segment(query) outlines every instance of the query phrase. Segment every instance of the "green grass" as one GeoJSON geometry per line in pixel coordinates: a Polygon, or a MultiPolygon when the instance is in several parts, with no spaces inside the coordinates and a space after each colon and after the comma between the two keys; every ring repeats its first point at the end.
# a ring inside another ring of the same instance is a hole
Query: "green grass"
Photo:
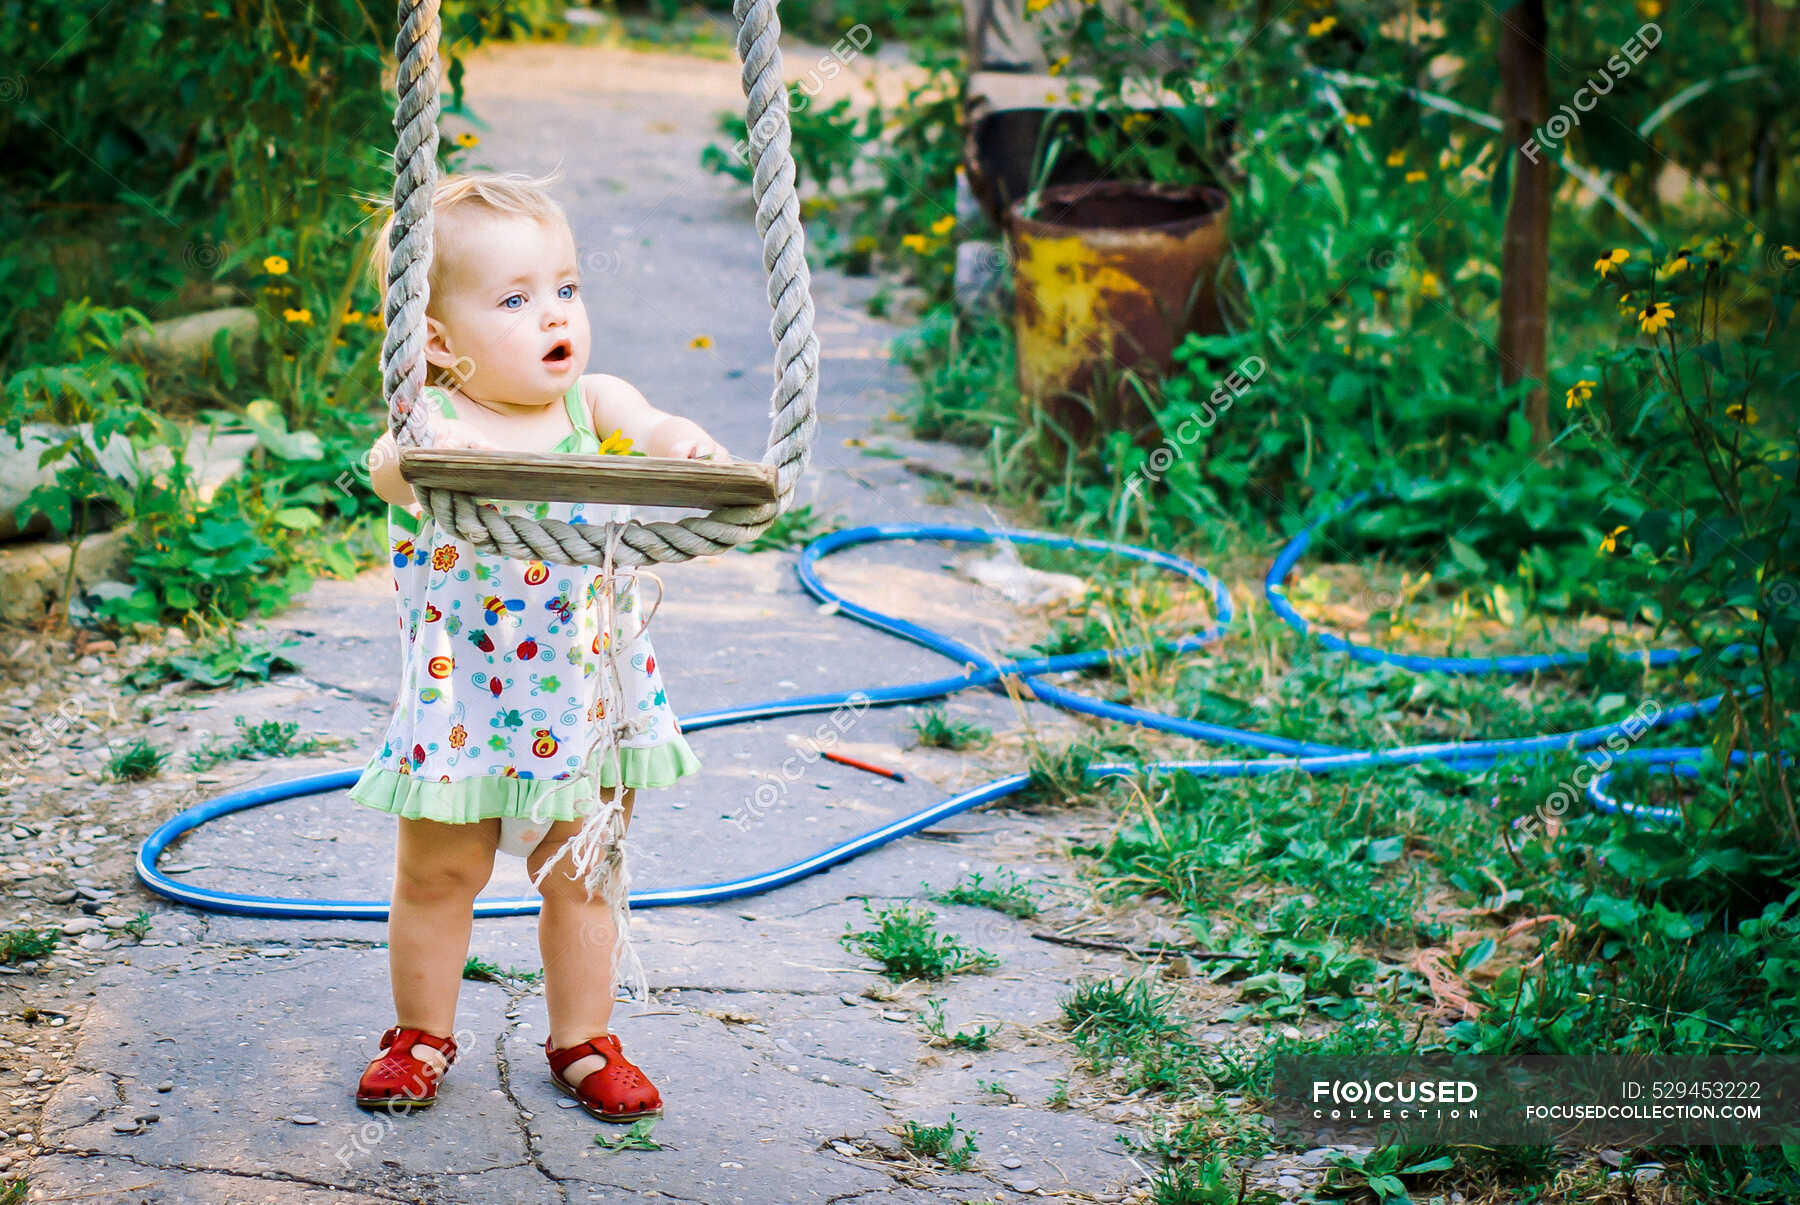
{"type": "Polygon", "coordinates": [[[839,941],[849,948],[881,963],[888,978],[899,980],[913,977],[940,980],[957,973],[985,970],[999,965],[1000,960],[987,951],[968,946],[958,936],[937,931],[935,912],[921,906],[900,905],[876,911],[866,899],[863,906],[875,923],[872,929],[856,931],[848,921],[839,941]]]}
{"type": "Polygon", "coordinates": [[[155,777],[171,755],[169,751],[160,749],[142,737],[133,740],[129,745],[111,754],[107,760],[105,772],[106,776],[116,781],[140,781],[155,777]]]}
{"type": "Polygon", "coordinates": [[[949,719],[943,705],[935,705],[925,709],[913,719],[911,726],[919,746],[945,749],[954,751],[985,745],[992,739],[992,730],[969,722],[949,719]]]}
{"type": "Polygon", "coordinates": [[[534,983],[542,977],[542,970],[525,970],[519,969],[503,970],[496,964],[486,961],[475,955],[469,955],[466,960],[461,978],[468,980],[491,982],[504,984],[511,982],[534,983]]]}

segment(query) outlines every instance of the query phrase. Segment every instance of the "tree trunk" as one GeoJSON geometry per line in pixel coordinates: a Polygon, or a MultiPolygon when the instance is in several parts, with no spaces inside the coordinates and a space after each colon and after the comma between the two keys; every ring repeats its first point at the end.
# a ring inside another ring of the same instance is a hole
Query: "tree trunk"
{"type": "Polygon", "coordinates": [[[1549,111],[1546,40],[1547,24],[1543,0],[1521,0],[1502,13],[1498,57],[1502,81],[1502,140],[1512,164],[1512,188],[1504,229],[1501,265],[1499,350],[1503,383],[1510,386],[1530,377],[1538,382],[1524,402],[1535,447],[1542,448],[1549,443],[1546,344],[1549,229],[1552,167],[1550,152],[1536,146],[1529,155],[1521,149],[1547,119],[1549,111]]]}

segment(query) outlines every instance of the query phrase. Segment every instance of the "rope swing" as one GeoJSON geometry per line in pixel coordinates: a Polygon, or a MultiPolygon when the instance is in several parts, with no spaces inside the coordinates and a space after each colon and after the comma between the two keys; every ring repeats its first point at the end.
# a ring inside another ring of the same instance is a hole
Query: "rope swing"
{"type": "Polygon", "coordinates": [[[384,306],[387,327],[381,354],[383,389],[403,476],[438,527],[483,550],[496,550],[512,558],[598,566],[607,559],[607,527],[621,527],[614,565],[632,566],[719,554],[759,536],[788,505],[809,458],[815,429],[819,353],[798,202],[776,0],[736,0],[737,50],[741,60],[756,227],[761,236],[775,357],[768,446],[760,462],[723,463],[659,458],[429,449],[426,407],[419,404],[426,377],[424,349],[440,105],[438,59],[441,25],[438,0],[398,0],[394,212],[384,306]],[[581,525],[511,513],[479,503],[477,489],[492,497],[710,507],[709,513],[669,522],[581,525]]]}

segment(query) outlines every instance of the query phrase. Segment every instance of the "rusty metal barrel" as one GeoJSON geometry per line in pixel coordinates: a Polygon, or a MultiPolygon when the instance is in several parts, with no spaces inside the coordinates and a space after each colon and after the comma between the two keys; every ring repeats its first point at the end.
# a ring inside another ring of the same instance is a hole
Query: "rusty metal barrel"
{"type": "Polygon", "coordinates": [[[1032,410],[1041,411],[1081,447],[1095,447],[1112,430],[1126,430],[1135,442],[1149,444],[1160,437],[1152,416],[1124,373],[1127,368],[1149,383],[1159,381],[1173,366],[1172,354],[1189,333],[1223,333],[1214,281],[1228,248],[1228,197],[1219,189],[1203,186],[1182,187],[1118,180],[1061,185],[1043,190],[1035,216],[1023,215],[1024,197],[1007,207],[1007,239],[1013,270],[1018,383],[1028,427],[1032,410]]]}

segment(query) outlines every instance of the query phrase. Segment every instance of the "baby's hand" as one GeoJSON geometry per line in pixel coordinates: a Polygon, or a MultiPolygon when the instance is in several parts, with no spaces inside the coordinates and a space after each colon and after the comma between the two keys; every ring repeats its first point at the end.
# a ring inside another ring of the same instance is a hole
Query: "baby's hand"
{"type": "Polygon", "coordinates": [[[496,446],[466,422],[459,420],[439,418],[431,426],[431,447],[438,449],[467,448],[481,450],[496,450],[496,446]]]}
{"type": "Polygon", "coordinates": [[[696,439],[690,438],[676,441],[671,447],[671,456],[675,458],[707,459],[722,462],[729,462],[732,458],[724,447],[708,439],[696,439]]]}

